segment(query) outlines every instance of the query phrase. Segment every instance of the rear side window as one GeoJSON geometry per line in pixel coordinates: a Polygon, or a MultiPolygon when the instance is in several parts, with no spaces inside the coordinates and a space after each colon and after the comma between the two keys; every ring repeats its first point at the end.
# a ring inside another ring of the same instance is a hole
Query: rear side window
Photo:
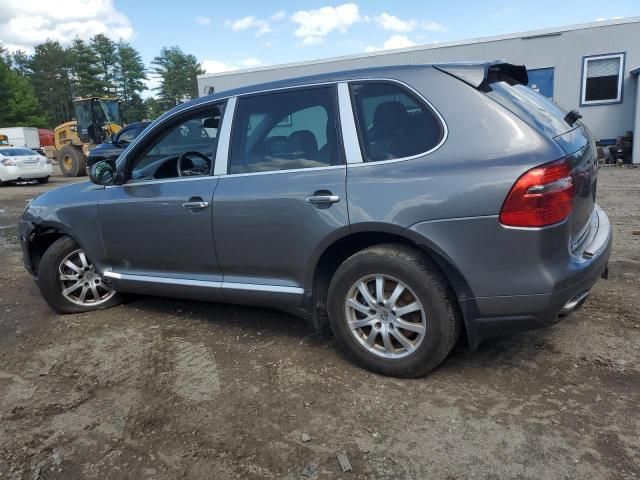
{"type": "Polygon", "coordinates": [[[234,125],[229,166],[229,174],[325,167],[342,163],[336,128],[336,113],[337,95],[335,87],[321,87],[258,95],[239,99],[234,125]]]}
{"type": "Polygon", "coordinates": [[[434,148],[443,139],[444,127],[433,111],[413,94],[399,85],[385,82],[364,82],[351,84],[351,93],[364,161],[380,161],[408,157],[425,153],[434,148]]]}
{"type": "Polygon", "coordinates": [[[567,113],[551,100],[536,92],[528,86],[518,83],[506,76],[501,76],[485,87],[485,93],[491,98],[532,126],[552,137],[560,135],[579,126],[570,124],[564,119],[567,113]]]}

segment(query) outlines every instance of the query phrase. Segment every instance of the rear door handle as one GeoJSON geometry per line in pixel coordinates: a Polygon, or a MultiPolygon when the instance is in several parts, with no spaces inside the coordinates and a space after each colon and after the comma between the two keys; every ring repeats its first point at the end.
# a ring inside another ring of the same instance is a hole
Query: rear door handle
{"type": "Polygon", "coordinates": [[[182,207],[189,210],[200,210],[208,207],[209,206],[209,202],[205,201],[190,201],[182,204],[182,207]]]}
{"type": "Polygon", "coordinates": [[[306,202],[311,204],[317,206],[327,205],[339,202],[341,198],[337,195],[315,195],[306,198],[306,202]]]}

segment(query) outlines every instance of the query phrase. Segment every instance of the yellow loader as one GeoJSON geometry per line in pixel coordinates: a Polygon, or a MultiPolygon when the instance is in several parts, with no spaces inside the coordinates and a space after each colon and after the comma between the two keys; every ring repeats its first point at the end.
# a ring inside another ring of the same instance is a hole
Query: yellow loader
{"type": "Polygon", "coordinates": [[[122,127],[119,99],[102,97],[87,97],[73,100],[76,119],[57,126],[54,130],[54,141],[57,152],[57,158],[63,176],[74,177],[86,175],[86,157],[91,149],[103,142],[119,131],[122,127]]]}

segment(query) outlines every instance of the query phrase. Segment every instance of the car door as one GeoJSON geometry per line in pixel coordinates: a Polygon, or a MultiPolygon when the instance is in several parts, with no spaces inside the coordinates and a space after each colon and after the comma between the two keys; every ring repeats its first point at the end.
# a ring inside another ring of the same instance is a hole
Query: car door
{"type": "Polygon", "coordinates": [[[112,267],[105,274],[120,290],[210,299],[218,298],[222,275],[218,265],[212,229],[211,204],[219,177],[212,175],[217,147],[217,124],[220,120],[221,104],[182,115],[158,127],[126,153],[126,184],[107,187],[99,207],[99,218],[106,259],[104,263],[112,267]]]}
{"type": "Polygon", "coordinates": [[[226,175],[221,176],[214,198],[214,232],[220,267],[224,275],[223,295],[226,300],[239,301],[249,297],[252,301],[297,305],[302,301],[305,289],[310,289],[308,273],[319,253],[334,239],[344,234],[349,227],[345,187],[346,168],[343,160],[344,154],[339,140],[337,94],[335,85],[273,92],[237,98],[226,175]]]}

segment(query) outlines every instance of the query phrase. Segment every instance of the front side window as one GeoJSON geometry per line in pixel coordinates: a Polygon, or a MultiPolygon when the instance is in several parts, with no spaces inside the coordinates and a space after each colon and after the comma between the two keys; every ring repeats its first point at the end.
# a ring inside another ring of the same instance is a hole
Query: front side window
{"type": "Polygon", "coordinates": [[[129,176],[130,180],[135,182],[160,179],[209,175],[213,169],[217,145],[218,129],[221,117],[222,106],[215,106],[199,112],[183,117],[166,127],[162,133],[147,145],[139,155],[134,154],[133,159],[129,165],[130,172],[129,176]]]}
{"type": "Polygon", "coordinates": [[[443,126],[432,110],[411,93],[398,85],[384,82],[365,82],[350,85],[362,151],[365,161],[380,161],[408,157],[427,152],[435,147],[441,141],[444,134],[443,126]]]}
{"type": "Polygon", "coordinates": [[[118,136],[118,143],[125,144],[131,143],[136,136],[137,134],[137,128],[132,128],[122,131],[118,136]]]}
{"type": "Polygon", "coordinates": [[[583,63],[582,95],[581,102],[584,105],[613,103],[620,102],[622,98],[622,91],[624,60],[624,54],[611,54],[584,58],[583,63]]]}
{"type": "Polygon", "coordinates": [[[239,99],[234,125],[228,173],[233,174],[322,167],[341,164],[341,157],[338,147],[336,120],[336,87],[321,87],[258,95],[239,99]]]}

